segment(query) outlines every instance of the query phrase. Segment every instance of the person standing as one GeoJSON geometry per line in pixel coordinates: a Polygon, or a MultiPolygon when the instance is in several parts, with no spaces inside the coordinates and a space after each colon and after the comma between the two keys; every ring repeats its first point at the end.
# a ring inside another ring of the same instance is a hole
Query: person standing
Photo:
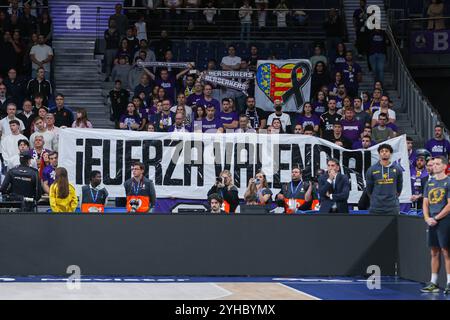
{"type": "Polygon", "coordinates": [[[103,213],[106,203],[108,195],[106,188],[101,186],[102,179],[101,172],[97,170],[93,170],[90,175],[90,184],[82,187],[81,196],[81,213],[90,213],[99,212],[103,213]]]}
{"type": "Polygon", "coordinates": [[[447,284],[443,294],[450,294],[450,259],[449,255],[450,233],[450,177],[446,176],[445,171],[447,164],[446,158],[442,156],[436,156],[433,161],[433,165],[434,177],[428,183],[425,188],[424,194],[423,209],[424,219],[428,226],[428,244],[431,249],[431,280],[428,285],[421,289],[421,292],[428,293],[436,293],[440,291],[437,285],[440,264],[440,251],[444,255],[445,267],[447,275],[447,284]]]}
{"type": "Polygon", "coordinates": [[[375,77],[375,81],[379,81],[384,83],[384,67],[386,59],[387,53],[387,47],[390,43],[388,38],[384,30],[379,29],[375,29],[369,32],[368,41],[368,51],[370,64],[374,73],[375,77]]]}
{"type": "Polygon", "coordinates": [[[207,193],[208,197],[212,196],[213,194],[217,194],[221,197],[222,201],[222,208],[224,212],[229,213],[234,213],[239,204],[239,199],[238,190],[236,186],[234,185],[232,176],[229,170],[224,170],[216,180],[216,182],[207,193]]]}
{"type": "Polygon", "coordinates": [[[369,214],[382,214],[399,213],[400,210],[398,197],[401,193],[403,185],[403,181],[402,168],[397,164],[390,161],[393,149],[389,144],[381,144],[378,148],[378,150],[380,161],[368,169],[365,176],[366,180],[366,189],[371,201],[370,200],[369,214]]]}
{"type": "Polygon", "coordinates": [[[433,157],[443,155],[441,156],[445,156],[448,158],[450,155],[450,142],[444,138],[444,127],[439,124],[435,126],[434,131],[434,138],[428,140],[426,144],[425,143],[425,148],[430,152],[433,157]]]}
{"type": "Polygon", "coordinates": [[[340,172],[340,168],[338,160],[334,159],[328,159],[327,164],[328,170],[326,174],[321,175],[318,180],[320,200],[320,206],[319,213],[328,213],[332,212],[339,213],[349,213],[348,206],[348,200],[350,189],[350,183],[348,177],[344,174],[340,172]]]}
{"type": "Polygon", "coordinates": [[[156,203],[156,194],[154,185],[153,181],[145,177],[144,178],[145,167],[143,163],[139,162],[135,162],[132,167],[132,177],[125,181],[124,185],[126,196],[126,204],[127,212],[132,212],[147,213],[152,211],[156,203]]]}
{"type": "Polygon", "coordinates": [[[78,204],[78,200],[75,189],[73,185],[69,183],[67,169],[60,167],[55,170],[55,179],[54,183],[50,186],[49,195],[49,199],[50,205],[52,212],[57,213],[74,212],[78,204]]]}
{"type": "Polygon", "coordinates": [[[280,191],[276,196],[278,206],[284,206],[286,213],[291,214],[298,210],[304,211],[313,209],[317,203],[314,203],[313,196],[313,183],[308,181],[304,181],[302,177],[302,170],[298,167],[294,167],[291,172],[291,183],[284,183],[280,191]]]}

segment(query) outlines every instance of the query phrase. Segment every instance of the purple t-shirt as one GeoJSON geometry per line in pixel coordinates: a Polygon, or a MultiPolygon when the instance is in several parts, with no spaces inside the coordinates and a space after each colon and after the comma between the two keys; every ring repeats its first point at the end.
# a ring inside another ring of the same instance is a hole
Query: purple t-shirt
{"type": "Polygon", "coordinates": [[[234,121],[238,121],[238,116],[236,112],[230,112],[228,113],[222,112],[219,113],[219,118],[221,121],[222,125],[225,124],[230,124],[234,121]]]}
{"type": "Polygon", "coordinates": [[[386,52],[386,34],[382,31],[376,32],[378,31],[372,31],[369,35],[369,55],[375,54],[376,53],[385,54],[386,52]]]}
{"type": "Polygon", "coordinates": [[[47,181],[49,187],[55,180],[55,168],[51,165],[49,165],[45,167],[43,171],[42,176],[43,181],[47,181]]]}
{"type": "Polygon", "coordinates": [[[359,64],[355,63],[354,62],[351,66],[347,63],[346,63],[341,66],[341,71],[343,75],[343,81],[347,89],[348,88],[352,88],[356,89],[360,86],[357,80],[357,75],[358,73],[362,73],[362,70],[359,64]]]}
{"type": "Polygon", "coordinates": [[[186,101],[186,105],[190,106],[194,106],[196,105],[199,100],[200,102],[203,98],[203,94],[198,95],[196,94],[190,94],[186,101]]]}
{"type": "Polygon", "coordinates": [[[139,108],[138,112],[141,119],[148,119],[149,115],[151,111],[151,108],[147,107],[146,107],[142,106],[144,107],[139,108]]]}
{"type": "Polygon", "coordinates": [[[447,140],[437,140],[433,138],[426,143],[425,148],[431,153],[433,157],[442,155],[447,157],[450,153],[450,142],[447,140]]]}
{"type": "Polygon", "coordinates": [[[211,121],[206,118],[205,117],[202,121],[202,132],[205,132],[209,130],[217,130],[217,129],[222,127],[222,124],[220,118],[217,118],[217,117],[212,120],[211,121]]]}
{"type": "Polygon", "coordinates": [[[376,111],[380,110],[380,102],[377,102],[371,101],[368,106],[368,108],[373,115],[376,111]]]}
{"type": "Polygon", "coordinates": [[[312,104],[314,114],[315,114],[320,117],[320,115],[321,115],[327,111],[327,105],[326,101],[321,102],[317,101],[318,102],[313,103],[313,106],[312,104]]]}
{"type": "Polygon", "coordinates": [[[307,125],[312,125],[314,128],[317,124],[317,127],[320,123],[320,119],[317,115],[313,114],[309,117],[303,114],[298,114],[296,120],[296,124],[300,124],[304,129],[307,125]]]}
{"type": "Polygon", "coordinates": [[[176,80],[175,76],[171,75],[169,75],[167,80],[164,80],[158,77],[155,81],[156,84],[164,89],[166,94],[166,97],[171,100],[172,104],[175,100],[175,96],[176,80]]]}
{"type": "Polygon", "coordinates": [[[198,101],[196,102],[204,106],[213,105],[216,111],[216,115],[220,110],[220,102],[217,100],[213,98],[212,99],[211,101],[207,101],[204,97],[198,101]]]}
{"type": "Polygon", "coordinates": [[[355,119],[351,121],[350,121],[343,119],[341,120],[342,130],[342,135],[346,138],[353,142],[358,140],[363,130],[363,127],[361,123],[355,119]]]}
{"type": "Polygon", "coordinates": [[[131,115],[125,114],[120,117],[119,122],[124,124],[127,125],[128,130],[133,130],[131,127],[131,125],[136,123],[136,124],[140,125],[141,124],[141,120],[139,116],[135,115],[131,115]]]}

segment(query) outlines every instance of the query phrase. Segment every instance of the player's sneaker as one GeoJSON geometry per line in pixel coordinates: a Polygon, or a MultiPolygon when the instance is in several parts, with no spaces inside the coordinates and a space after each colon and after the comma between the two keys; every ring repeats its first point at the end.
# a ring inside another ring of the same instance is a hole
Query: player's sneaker
{"type": "Polygon", "coordinates": [[[428,285],[421,289],[421,292],[426,293],[438,293],[439,291],[439,287],[435,284],[431,282],[428,285]]]}
{"type": "Polygon", "coordinates": [[[449,282],[446,286],[446,288],[444,290],[444,294],[446,295],[450,294],[450,286],[449,282]]]}

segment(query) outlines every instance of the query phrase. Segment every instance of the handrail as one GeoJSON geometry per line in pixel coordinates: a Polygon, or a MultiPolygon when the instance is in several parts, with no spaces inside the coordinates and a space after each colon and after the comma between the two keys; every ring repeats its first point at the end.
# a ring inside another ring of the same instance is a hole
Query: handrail
{"type": "Polygon", "coordinates": [[[387,25],[386,33],[391,43],[391,47],[389,51],[389,59],[392,65],[394,76],[394,84],[404,104],[406,104],[406,108],[414,126],[420,136],[427,140],[434,136],[434,126],[437,124],[445,125],[441,119],[439,113],[431,104],[413,78],[408,69],[393,35],[390,25],[387,25]]]}

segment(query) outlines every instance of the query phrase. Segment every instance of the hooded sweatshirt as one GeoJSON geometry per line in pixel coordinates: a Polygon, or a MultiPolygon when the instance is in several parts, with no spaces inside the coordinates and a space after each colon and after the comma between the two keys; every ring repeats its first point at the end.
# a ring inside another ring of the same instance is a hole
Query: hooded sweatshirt
{"type": "Polygon", "coordinates": [[[377,213],[382,214],[399,213],[399,201],[397,195],[401,193],[403,184],[403,178],[402,169],[398,164],[394,163],[386,167],[379,162],[370,167],[366,173],[366,188],[368,193],[371,198],[370,203],[369,213],[377,213]]]}

